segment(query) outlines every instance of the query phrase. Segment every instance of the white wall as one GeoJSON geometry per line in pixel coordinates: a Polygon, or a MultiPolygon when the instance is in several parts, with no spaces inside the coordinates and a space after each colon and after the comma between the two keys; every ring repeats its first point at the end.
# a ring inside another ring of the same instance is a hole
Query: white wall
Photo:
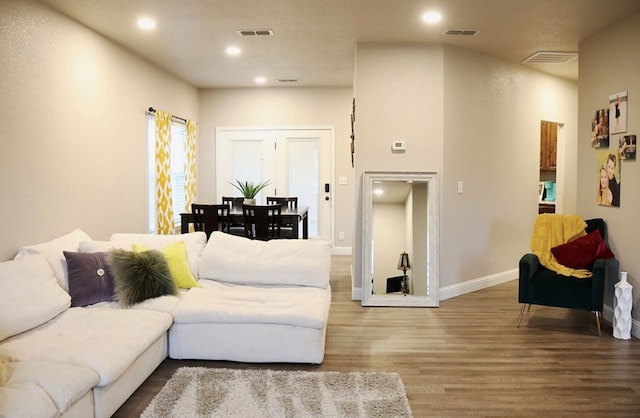
{"type": "Polygon", "coordinates": [[[540,120],[564,123],[564,146],[569,150],[559,164],[565,168],[563,191],[564,213],[575,213],[575,180],[577,124],[577,84],[545,75],[527,68],[464,49],[449,47],[444,50],[444,167],[441,214],[441,287],[451,285],[517,268],[520,257],[528,250],[534,222],[538,212],[538,194],[540,139],[540,120]],[[463,194],[457,193],[458,181],[463,181],[463,194]]]}
{"type": "Polygon", "coordinates": [[[0,209],[1,228],[0,259],[12,258],[19,246],[45,241],[80,227],[95,239],[105,239],[117,231],[147,232],[147,182],[146,167],[147,107],[153,106],[187,118],[198,118],[198,97],[196,89],[157,68],[81,25],[37,3],[26,1],[4,1],[0,18],[0,79],[2,127],[0,131],[0,191],[3,200],[0,209]]]}
{"type": "MultiPolygon", "coordinates": [[[[355,87],[356,107],[356,122],[355,161],[358,203],[362,201],[362,175],[364,171],[442,171],[443,105],[442,47],[429,45],[379,44],[358,44],[356,55],[355,87]],[[391,141],[401,139],[407,142],[407,152],[395,154],[391,152],[391,141]]],[[[362,207],[360,203],[356,208],[356,235],[353,260],[353,277],[354,299],[361,293],[362,264],[362,207]]]]}
{"type": "MultiPolygon", "coordinates": [[[[623,161],[621,165],[621,197],[620,208],[598,206],[595,201],[596,167],[596,156],[598,151],[590,147],[590,123],[592,111],[607,106],[610,95],[623,91],[628,91],[628,101],[627,133],[611,135],[609,151],[615,152],[620,136],[634,134],[640,139],[640,57],[638,51],[638,41],[640,37],[640,13],[637,13],[596,34],[581,43],[580,48],[579,129],[578,158],[578,212],[587,218],[600,217],[606,220],[608,228],[608,240],[612,250],[620,262],[620,270],[628,272],[628,280],[634,287],[633,295],[636,336],[640,335],[640,268],[640,260],[638,256],[638,245],[640,234],[640,162],[636,161],[623,161]]],[[[618,279],[614,277],[612,282],[607,284],[607,295],[604,303],[612,307],[612,287],[618,279]]]]}
{"type": "MultiPolygon", "coordinates": [[[[464,49],[434,45],[359,44],[356,56],[356,175],[360,178],[364,170],[382,170],[437,171],[441,173],[440,228],[440,287],[452,287],[470,280],[506,272],[516,278],[512,272],[523,254],[529,251],[529,241],[537,211],[539,160],[540,119],[564,123],[565,148],[574,152],[564,153],[565,212],[575,211],[575,197],[571,190],[576,181],[577,84],[464,49]],[[393,139],[407,140],[407,153],[391,154],[390,144],[393,139]],[[464,181],[464,194],[457,194],[457,181],[464,181]]],[[[357,225],[357,244],[354,250],[354,297],[361,285],[361,228],[357,225]]]]}
{"type": "Polygon", "coordinates": [[[333,182],[334,200],[334,229],[336,237],[335,246],[351,248],[354,220],[354,177],[350,157],[350,118],[353,93],[350,87],[302,88],[293,88],[261,88],[211,89],[201,90],[200,97],[198,200],[211,201],[215,200],[215,139],[216,127],[231,126],[277,126],[330,125],[335,127],[334,169],[335,177],[333,182]],[[337,179],[342,176],[347,178],[347,185],[339,185],[337,179]],[[345,239],[341,241],[337,240],[338,232],[344,232],[345,239]]]}

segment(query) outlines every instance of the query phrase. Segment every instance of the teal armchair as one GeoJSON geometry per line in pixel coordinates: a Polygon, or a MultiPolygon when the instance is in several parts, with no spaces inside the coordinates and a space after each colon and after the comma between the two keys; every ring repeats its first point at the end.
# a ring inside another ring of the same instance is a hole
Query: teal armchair
{"type": "MultiPolygon", "coordinates": [[[[525,312],[525,308],[530,309],[530,305],[542,305],[556,307],[587,310],[595,314],[599,336],[601,336],[600,319],[603,309],[605,291],[618,276],[619,264],[615,258],[601,259],[596,259],[590,269],[593,275],[587,279],[561,275],[540,265],[537,255],[531,254],[525,254],[519,261],[519,290],[518,299],[522,306],[517,326],[519,327],[525,312]]],[[[586,220],[587,226],[584,230],[588,233],[598,229],[605,242],[607,241],[607,230],[605,221],[599,218],[586,220]]]]}

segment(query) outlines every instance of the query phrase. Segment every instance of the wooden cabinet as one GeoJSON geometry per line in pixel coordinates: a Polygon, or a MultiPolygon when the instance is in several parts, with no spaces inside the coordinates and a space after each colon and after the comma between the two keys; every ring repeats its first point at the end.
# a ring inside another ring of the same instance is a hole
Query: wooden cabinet
{"type": "Polygon", "coordinates": [[[558,128],[556,123],[543,121],[541,123],[540,146],[540,171],[556,171],[557,149],[557,134],[558,128]]]}
{"type": "Polygon", "coordinates": [[[539,203],[539,214],[548,213],[555,213],[555,204],[539,203]]]}

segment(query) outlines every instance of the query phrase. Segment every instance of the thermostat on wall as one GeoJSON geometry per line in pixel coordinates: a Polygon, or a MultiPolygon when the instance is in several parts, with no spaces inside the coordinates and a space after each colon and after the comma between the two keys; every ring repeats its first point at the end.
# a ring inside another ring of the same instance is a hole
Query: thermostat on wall
{"type": "Polygon", "coordinates": [[[392,144],[392,151],[395,152],[402,152],[406,151],[406,141],[393,141],[392,144]]]}

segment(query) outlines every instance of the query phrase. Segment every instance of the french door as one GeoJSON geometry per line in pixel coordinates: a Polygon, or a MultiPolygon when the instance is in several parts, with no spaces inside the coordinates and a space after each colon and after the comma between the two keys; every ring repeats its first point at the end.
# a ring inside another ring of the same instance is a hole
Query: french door
{"type": "Polygon", "coordinates": [[[240,196],[239,192],[229,184],[237,180],[257,183],[269,180],[270,185],[256,197],[258,204],[264,204],[267,196],[298,196],[298,206],[308,206],[309,237],[330,238],[331,224],[331,151],[332,129],[328,128],[317,129],[285,128],[262,129],[242,128],[218,128],[216,132],[216,158],[217,200],[221,201],[222,196],[240,196]]]}

